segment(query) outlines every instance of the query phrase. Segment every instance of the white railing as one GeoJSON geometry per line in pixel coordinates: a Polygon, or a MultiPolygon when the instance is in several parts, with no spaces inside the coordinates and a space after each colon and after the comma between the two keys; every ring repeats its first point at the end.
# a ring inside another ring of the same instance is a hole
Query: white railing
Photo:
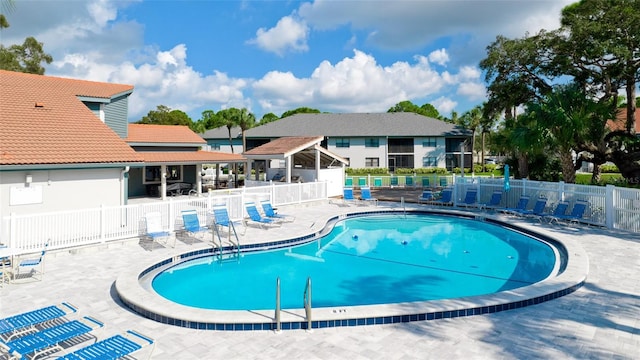
{"type": "Polygon", "coordinates": [[[562,182],[546,182],[521,179],[510,179],[510,191],[504,192],[504,179],[500,177],[457,176],[430,174],[423,175],[407,175],[385,176],[374,175],[354,176],[348,176],[346,186],[358,187],[367,185],[373,187],[436,188],[448,186],[453,188],[454,205],[463,202],[467,188],[474,187],[478,192],[478,202],[487,203],[495,190],[503,191],[502,207],[515,206],[520,196],[525,195],[529,196],[533,199],[542,196],[548,198],[547,205],[551,210],[560,201],[568,201],[571,205],[577,200],[586,200],[589,205],[583,221],[588,223],[613,229],[619,229],[634,232],[640,232],[640,189],[616,187],[612,185],[600,186],[569,184],[562,182]]]}
{"type": "Polygon", "coordinates": [[[209,214],[213,205],[223,203],[227,205],[229,215],[232,220],[241,220],[245,216],[244,203],[251,201],[270,200],[274,206],[327,199],[326,182],[307,183],[264,186],[212,191],[200,197],[170,198],[166,201],[157,201],[121,206],[93,208],[89,209],[20,215],[12,214],[1,218],[0,242],[11,247],[20,248],[25,253],[40,251],[47,241],[50,249],[56,249],[80,246],[143,236],[145,227],[144,215],[152,211],[159,212],[162,216],[163,229],[173,231],[180,228],[182,221],[181,210],[196,210],[201,221],[211,221],[209,214]]]}

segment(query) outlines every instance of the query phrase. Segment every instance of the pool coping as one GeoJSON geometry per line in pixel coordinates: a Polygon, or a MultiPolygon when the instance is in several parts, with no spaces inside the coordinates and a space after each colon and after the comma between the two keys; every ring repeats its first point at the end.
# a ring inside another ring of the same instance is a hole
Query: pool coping
{"type": "MultiPolygon", "coordinates": [[[[310,329],[317,328],[385,324],[442,319],[485,314],[520,308],[548,301],[568,294],[580,288],[586,282],[589,266],[588,257],[584,249],[573,239],[557,234],[546,234],[526,224],[515,225],[504,221],[493,215],[459,210],[411,209],[402,210],[388,209],[349,212],[345,214],[328,216],[324,219],[324,227],[320,230],[290,239],[241,246],[242,251],[254,251],[277,248],[312,241],[330,231],[337,220],[360,215],[406,212],[411,213],[424,213],[466,217],[488,221],[515,229],[551,242],[555,242],[564,247],[568,258],[564,272],[555,277],[521,288],[491,294],[450,299],[388,304],[321,308],[313,308],[310,329]]],[[[213,251],[211,246],[202,247],[139,267],[132,267],[118,277],[115,283],[115,289],[122,302],[133,311],[145,317],[162,323],[196,329],[237,331],[260,330],[277,330],[275,310],[237,311],[198,309],[174,303],[144,288],[139,280],[151,271],[158,271],[189,259],[210,255],[213,251]]],[[[309,329],[309,324],[304,309],[282,309],[280,317],[282,330],[309,329]]]]}

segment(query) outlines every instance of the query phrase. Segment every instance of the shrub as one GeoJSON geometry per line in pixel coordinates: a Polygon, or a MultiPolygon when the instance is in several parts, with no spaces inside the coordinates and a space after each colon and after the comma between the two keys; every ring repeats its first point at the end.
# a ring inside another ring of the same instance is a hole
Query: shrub
{"type": "Polygon", "coordinates": [[[601,167],[601,172],[604,173],[618,173],[620,172],[617,166],[616,165],[604,164],[601,167]]]}
{"type": "Polygon", "coordinates": [[[377,175],[388,175],[389,173],[388,169],[386,168],[346,168],[345,172],[346,172],[347,175],[352,176],[356,176],[377,175]]]}

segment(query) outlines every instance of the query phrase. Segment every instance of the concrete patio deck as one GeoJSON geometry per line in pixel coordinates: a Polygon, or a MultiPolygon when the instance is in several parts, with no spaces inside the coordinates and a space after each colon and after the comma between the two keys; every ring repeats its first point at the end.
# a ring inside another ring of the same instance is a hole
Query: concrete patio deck
{"type": "MultiPolygon", "coordinates": [[[[46,258],[46,274],[42,282],[21,279],[0,289],[0,318],[39,307],[66,301],[78,306],[80,315],[90,315],[106,323],[96,334],[99,340],[131,328],[156,339],[153,359],[425,359],[522,359],[526,358],[587,359],[638,359],[640,352],[640,235],[575,225],[543,225],[517,218],[509,218],[510,222],[558,237],[569,237],[578,241],[589,255],[590,270],[586,285],[575,292],[561,298],[533,306],[486,315],[399,324],[320,329],[284,331],[278,334],[268,331],[226,332],[196,330],[166,325],[144,318],[123,307],[114,291],[114,281],[123,270],[133,266],[142,266],[177,253],[206,246],[205,242],[176,240],[176,248],[167,248],[135,239],[106,245],[53,253],[46,258]]],[[[325,225],[317,222],[329,214],[354,210],[337,204],[319,204],[281,207],[280,212],[296,215],[296,220],[277,229],[266,230],[250,227],[242,238],[243,243],[281,239],[309,233],[325,225]]],[[[135,358],[145,358],[148,348],[135,354],[135,358]]],[[[380,202],[380,206],[398,207],[397,203],[380,202]]]]}

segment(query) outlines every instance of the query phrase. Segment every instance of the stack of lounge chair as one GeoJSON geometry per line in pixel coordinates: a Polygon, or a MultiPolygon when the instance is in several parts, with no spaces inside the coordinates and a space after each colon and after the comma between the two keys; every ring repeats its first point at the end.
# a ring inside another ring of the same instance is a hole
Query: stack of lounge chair
{"type": "MultiPolygon", "coordinates": [[[[0,319],[0,358],[13,359],[20,359],[27,358],[34,359],[42,355],[55,356],[57,352],[62,352],[60,359],[74,360],[101,359],[99,360],[119,359],[141,349],[146,346],[154,344],[154,340],[130,329],[124,335],[118,335],[99,341],[93,333],[95,329],[104,327],[104,323],[92,317],[86,316],[75,319],[67,319],[66,316],[77,312],[77,308],[69,303],[61,303],[0,319]],[[94,338],[97,342],[77,349],[72,352],[64,354],[72,347],[79,346],[89,338],[94,338]]],[[[150,358],[153,349],[149,353],[150,358]]]]}

